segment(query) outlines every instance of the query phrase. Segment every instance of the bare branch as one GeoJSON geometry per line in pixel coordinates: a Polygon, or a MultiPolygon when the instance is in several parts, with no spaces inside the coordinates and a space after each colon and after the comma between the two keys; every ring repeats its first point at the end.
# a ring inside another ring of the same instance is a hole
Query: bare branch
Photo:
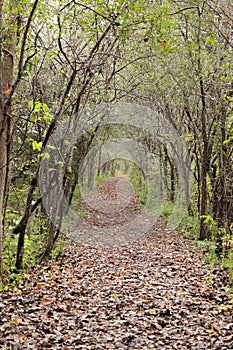
{"type": "Polygon", "coordinates": [[[74,69],[68,57],[63,49],[61,41],[61,35],[62,27],[60,19],[60,16],[57,17],[58,21],[59,34],[58,39],[58,44],[60,51],[64,57],[65,59],[72,68],[74,69]]]}
{"type": "Polygon", "coordinates": [[[193,7],[189,7],[181,9],[175,12],[168,14],[171,16],[182,13],[183,12],[191,9],[195,9],[199,7],[196,6],[191,6],[193,7]]]}
{"type": "MultiPolygon", "coordinates": [[[[32,20],[33,17],[37,7],[39,0],[35,0],[31,11],[29,15],[25,29],[22,40],[21,48],[20,53],[18,65],[18,72],[16,77],[10,89],[7,100],[6,99],[6,104],[8,104],[10,103],[15,90],[17,86],[20,81],[22,73],[26,66],[25,67],[24,60],[25,48],[28,35],[32,20]]],[[[26,62],[30,61],[27,58],[26,62]]],[[[32,58],[34,55],[31,56],[31,57],[32,58]]]]}
{"type": "Polygon", "coordinates": [[[3,23],[2,14],[2,0],[0,0],[0,108],[2,111],[3,107],[3,88],[2,83],[3,85],[2,78],[2,61],[3,63],[2,56],[3,43],[2,32],[2,27],[3,23]]]}
{"type": "Polygon", "coordinates": [[[106,16],[102,14],[90,7],[86,5],[79,2],[77,2],[74,0],[73,1],[74,4],[84,8],[91,11],[92,12],[97,15],[108,21],[112,23],[115,19],[114,17],[110,19],[106,16]]]}

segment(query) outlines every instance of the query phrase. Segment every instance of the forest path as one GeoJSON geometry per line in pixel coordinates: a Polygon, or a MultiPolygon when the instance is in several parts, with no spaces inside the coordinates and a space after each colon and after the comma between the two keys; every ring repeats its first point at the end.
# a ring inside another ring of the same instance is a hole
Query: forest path
{"type": "MultiPolygon", "coordinates": [[[[25,284],[14,292],[1,292],[0,311],[0,349],[148,349],[186,349],[231,350],[233,342],[232,295],[226,295],[227,279],[226,273],[221,269],[211,269],[204,263],[199,254],[192,249],[192,242],[176,234],[170,232],[158,223],[150,232],[137,240],[128,242],[125,246],[100,247],[96,248],[86,244],[67,243],[64,251],[57,261],[52,261],[39,267],[25,279],[25,284]]],[[[87,220],[94,228],[107,226],[108,230],[123,222],[130,216],[140,212],[137,202],[132,197],[126,212],[109,217],[98,215],[94,210],[87,220]]],[[[115,180],[109,180],[100,187],[103,196],[117,197],[114,188],[115,180]]]]}

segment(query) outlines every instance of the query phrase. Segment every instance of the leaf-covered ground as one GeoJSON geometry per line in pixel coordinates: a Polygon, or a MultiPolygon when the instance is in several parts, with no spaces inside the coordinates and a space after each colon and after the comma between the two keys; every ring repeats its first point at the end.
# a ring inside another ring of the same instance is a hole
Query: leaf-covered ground
{"type": "MultiPolygon", "coordinates": [[[[86,244],[66,243],[66,248],[58,260],[38,267],[33,274],[25,278],[25,283],[18,291],[1,292],[0,311],[0,349],[144,349],[188,349],[229,350],[233,348],[233,306],[230,302],[233,296],[226,293],[227,283],[227,276],[224,270],[215,268],[211,269],[205,264],[198,253],[193,250],[191,242],[165,229],[158,223],[147,235],[122,247],[94,248],[86,244]]],[[[88,221],[93,222],[93,226],[107,226],[107,219],[93,211],[88,221]]],[[[108,230],[125,220],[125,214],[113,215],[108,230]]],[[[136,200],[126,211],[139,212],[136,200]]],[[[106,192],[110,191],[108,181],[105,187],[106,192]]]]}

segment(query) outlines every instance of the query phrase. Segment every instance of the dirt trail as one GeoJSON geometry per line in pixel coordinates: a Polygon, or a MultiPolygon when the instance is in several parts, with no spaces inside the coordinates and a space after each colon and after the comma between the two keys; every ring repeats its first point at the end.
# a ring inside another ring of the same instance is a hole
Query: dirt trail
{"type": "MultiPolygon", "coordinates": [[[[233,295],[226,294],[227,278],[225,271],[217,268],[211,269],[204,263],[199,254],[192,249],[193,243],[165,229],[159,222],[148,233],[137,240],[131,241],[123,246],[102,247],[96,248],[84,243],[79,244],[67,242],[66,248],[58,261],[51,261],[49,265],[40,266],[28,278],[18,292],[9,292],[1,293],[0,312],[0,349],[120,349],[156,349],[229,350],[233,348],[233,325],[231,300],[233,295]]],[[[94,230],[99,227],[111,230],[125,222],[134,215],[138,215],[140,210],[135,197],[131,195],[129,204],[122,213],[98,213],[94,210],[87,220],[94,230]]],[[[117,199],[116,186],[119,178],[104,183],[100,189],[101,194],[113,201],[117,199]]]]}
{"type": "Polygon", "coordinates": [[[133,193],[132,189],[129,182],[125,176],[116,176],[118,177],[103,182],[98,190],[91,191],[85,200],[81,205],[84,210],[90,212],[90,217],[84,218],[76,230],[72,232],[71,237],[80,243],[81,242],[97,248],[104,247],[121,246],[134,241],[142,237],[154,227],[158,225],[158,219],[149,216],[140,209],[137,198],[133,193]]]}
{"type": "Polygon", "coordinates": [[[140,207],[138,203],[137,198],[133,193],[129,183],[126,177],[120,175],[115,178],[105,181],[99,187],[98,191],[94,191],[90,193],[89,197],[90,205],[83,204],[88,211],[91,212],[91,216],[86,221],[92,224],[92,225],[101,227],[108,226],[119,226],[130,220],[141,212],[140,207]],[[93,207],[97,209],[93,211],[93,207]]]}

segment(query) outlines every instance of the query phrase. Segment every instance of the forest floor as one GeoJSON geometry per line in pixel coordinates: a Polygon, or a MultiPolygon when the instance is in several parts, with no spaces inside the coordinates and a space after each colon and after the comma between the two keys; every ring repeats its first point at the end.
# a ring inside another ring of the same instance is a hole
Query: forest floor
{"type": "MultiPolygon", "coordinates": [[[[80,244],[67,242],[64,250],[59,259],[38,266],[31,274],[25,277],[25,283],[16,291],[1,292],[0,309],[0,349],[156,349],[229,350],[233,348],[233,306],[230,302],[233,296],[226,293],[227,285],[227,274],[222,268],[209,268],[196,248],[193,242],[167,230],[162,222],[158,222],[148,233],[134,241],[130,240],[124,246],[94,247],[84,242],[80,244]]],[[[140,209],[135,198],[132,197],[127,207],[121,213],[101,214],[92,209],[90,216],[84,220],[95,230],[99,228],[114,231],[117,225],[124,226],[127,219],[139,214],[140,209]]],[[[116,185],[120,177],[104,182],[99,191],[104,198],[112,200],[116,198],[116,185]]]]}

